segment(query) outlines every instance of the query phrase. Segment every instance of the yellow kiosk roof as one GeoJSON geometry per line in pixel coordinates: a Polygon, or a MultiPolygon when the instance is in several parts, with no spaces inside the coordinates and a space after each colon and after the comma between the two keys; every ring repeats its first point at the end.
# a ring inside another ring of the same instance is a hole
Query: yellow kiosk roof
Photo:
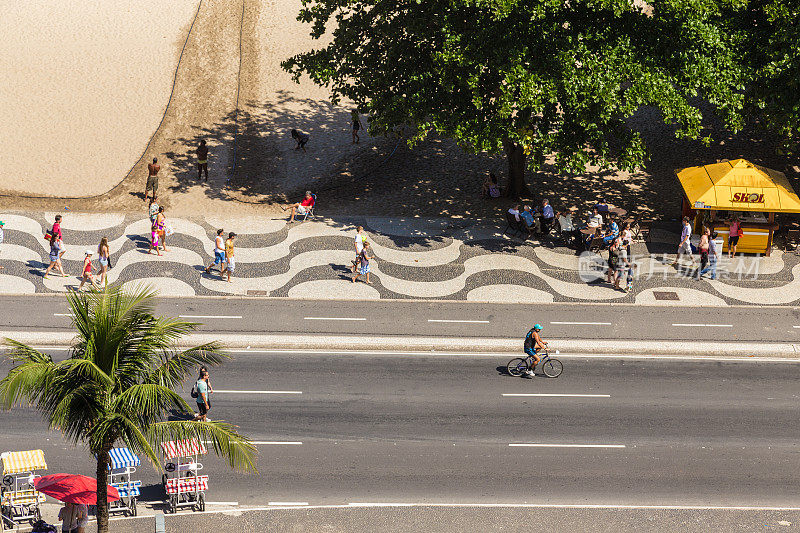
{"type": "Polygon", "coordinates": [[[753,164],[743,158],[730,161],[688,168],[676,172],[692,209],[707,209],[741,211],[784,212],[800,213],[800,199],[791,186],[783,173],[753,164]]]}
{"type": "Polygon", "coordinates": [[[37,470],[47,469],[43,450],[28,450],[30,451],[6,452],[0,455],[3,463],[3,474],[13,474],[37,470]]]}

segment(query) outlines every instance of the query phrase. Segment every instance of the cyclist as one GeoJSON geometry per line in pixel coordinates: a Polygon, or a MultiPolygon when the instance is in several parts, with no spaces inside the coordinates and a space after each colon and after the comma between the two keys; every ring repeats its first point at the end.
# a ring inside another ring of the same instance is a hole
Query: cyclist
{"type": "Polygon", "coordinates": [[[527,334],[524,343],[524,350],[527,355],[533,358],[533,364],[531,365],[531,369],[526,371],[523,376],[531,378],[535,376],[533,371],[540,360],[540,358],[537,354],[538,351],[547,347],[547,342],[543,341],[539,333],[544,328],[539,324],[535,324],[531,330],[527,334]]]}

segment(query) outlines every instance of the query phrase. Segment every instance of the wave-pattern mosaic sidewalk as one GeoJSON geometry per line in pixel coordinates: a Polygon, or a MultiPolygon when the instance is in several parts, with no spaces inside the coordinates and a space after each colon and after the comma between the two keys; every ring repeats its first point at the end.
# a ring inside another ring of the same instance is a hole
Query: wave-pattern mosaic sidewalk
{"type": "Polygon", "coordinates": [[[147,253],[150,221],[121,214],[82,214],[65,212],[62,227],[67,250],[63,262],[69,277],[43,276],[50,244],[42,238],[56,213],[3,213],[0,217],[5,223],[5,241],[0,247],[0,293],[13,294],[65,291],[78,286],[84,249],[95,249],[102,235],[108,237],[114,266],[109,272],[109,282],[147,283],[169,296],[224,295],[351,299],[441,299],[520,303],[538,303],[558,301],[592,301],[674,305],[791,304],[800,300],[800,257],[775,250],[771,257],[748,257],[720,263],[721,278],[696,280],[689,271],[672,268],[675,234],[654,232],[652,242],[634,244],[633,251],[638,267],[634,290],[628,293],[614,289],[602,280],[602,256],[580,256],[566,247],[511,238],[502,234],[503,227],[472,223],[461,219],[403,219],[360,217],[341,217],[289,224],[283,219],[253,217],[221,220],[213,216],[168,220],[175,233],[166,240],[169,251],[162,256],[147,253]],[[202,272],[212,258],[213,238],[217,228],[237,232],[237,269],[231,283],[202,272]],[[353,238],[356,225],[363,225],[377,260],[372,262],[372,285],[350,282],[350,263],[354,257],[353,238]]]}

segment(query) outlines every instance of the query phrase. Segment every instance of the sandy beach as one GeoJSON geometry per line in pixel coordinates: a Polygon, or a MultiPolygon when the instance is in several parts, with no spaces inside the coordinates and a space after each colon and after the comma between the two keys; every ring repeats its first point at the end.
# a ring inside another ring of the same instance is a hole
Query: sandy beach
{"type": "Polygon", "coordinates": [[[129,171],[158,125],[168,100],[180,48],[197,7],[197,0],[118,0],[114,2],[86,0],[15,2],[0,0],[0,10],[3,14],[4,37],[0,42],[0,56],[5,57],[4,81],[0,86],[0,135],[4,139],[0,146],[0,190],[52,196],[89,196],[106,192],[129,171]]]}
{"type": "MultiPolygon", "coordinates": [[[[370,138],[363,129],[361,144],[350,143],[350,104],[332,105],[327,91],[305,78],[297,85],[279,64],[293,54],[322,45],[309,38],[309,27],[296,21],[300,0],[179,0],[165,4],[156,0],[115,2],[112,14],[101,2],[39,3],[22,7],[0,0],[0,6],[14,21],[12,33],[0,47],[12,59],[11,82],[0,88],[4,104],[1,119],[5,142],[0,147],[0,208],[22,209],[133,212],[142,211],[147,162],[157,156],[161,164],[159,197],[172,215],[279,213],[278,203],[298,200],[307,188],[319,193],[318,213],[325,215],[346,214],[499,218],[510,201],[480,199],[480,184],[491,170],[504,181],[507,171],[505,157],[463,152],[453,141],[433,136],[413,149],[393,138],[370,138]],[[195,149],[201,138],[210,145],[209,181],[197,181],[195,149]],[[297,151],[288,131],[294,127],[310,134],[307,152],[297,151]],[[174,75],[175,84],[171,102],[164,113],[174,75]]],[[[563,176],[548,165],[529,176],[533,202],[548,196],[555,207],[587,207],[601,198],[610,203],[668,218],[676,216],[681,197],[673,170],[726,158],[744,157],[797,178],[795,163],[777,154],[772,144],[748,133],[733,137],[718,131],[711,146],[675,140],[653,111],[644,109],[630,121],[646,138],[652,157],[646,168],[630,173],[589,169],[582,175],[563,176]]]]}

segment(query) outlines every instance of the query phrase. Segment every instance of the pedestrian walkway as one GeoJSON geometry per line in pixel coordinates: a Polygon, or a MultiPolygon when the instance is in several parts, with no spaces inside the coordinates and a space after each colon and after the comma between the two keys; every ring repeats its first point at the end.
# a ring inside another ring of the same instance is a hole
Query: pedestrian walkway
{"type": "Polygon", "coordinates": [[[502,235],[502,226],[474,224],[462,219],[408,219],[365,217],[340,217],[288,224],[285,219],[251,217],[221,220],[211,215],[190,219],[167,219],[175,233],[166,239],[168,251],[161,256],[147,253],[150,220],[118,214],[93,214],[63,213],[64,267],[70,277],[42,276],[50,245],[42,238],[56,213],[6,213],[0,215],[5,224],[5,239],[0,248],[0,294],[61,292],[78,287],[84,251],[96,248],[102,236],[108,237],[113,268],[109,270],[108,281],[129,284],[148,283],[167,296],[220,295],[347,299],[441,299],[517,303],[572,302],[602,301],[664,305],[720,306],[734,304],[792,304],[800,300],[800,257],[775,250],[771,257],[749,257],[721,263],[719,280],[694,279],[670,266],[674,256],[675,234],[654,232],[652,242],[634,244],[632,252],[639,267],[633,292],[616,291],[604,282],[605,255],[580,255],[564,247],[522,241],[502,235]],[[218,227],[237,234],[236,249],[237,267],[230,284],[213,271],[209,276],[202,271],[213,259],[214,238],[218,227]],[[372,262],[372,285],[350,282],[350,266],[355,254],[352,244],[356,225],[363,225],[377,260],[372,262]]]}

